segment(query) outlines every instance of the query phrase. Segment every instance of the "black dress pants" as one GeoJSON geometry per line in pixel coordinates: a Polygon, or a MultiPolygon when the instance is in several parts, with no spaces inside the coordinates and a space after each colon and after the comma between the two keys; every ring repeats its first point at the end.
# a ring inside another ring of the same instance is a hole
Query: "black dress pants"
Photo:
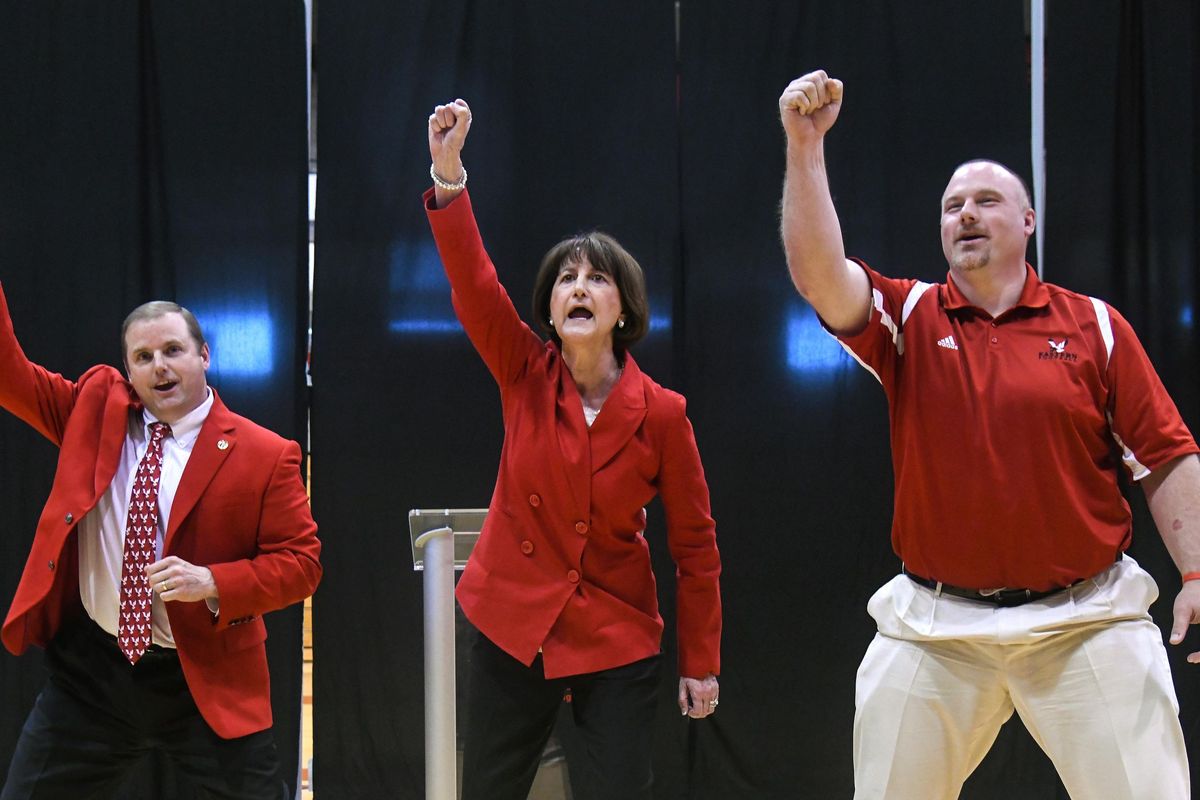
{"type": "Polygon", "coordinates": [[[0,800],[79,800],[109,798],[119,789],[130,768],[150,750],[159,750],[169,757],[196,798],[231,800],[274,800],[288,797],[286,786],[278,775],[278,758],[270,729],[232,740],[220,739],[202,718],[190,694],[174,649],[153,647],[134,665],[129,664],[112,638],[85,615],[65,625],[47,649],[48,682],[37,699],[20,735],[0,800]]]}
{"type": "Polygon", "coordinates": [[[548,680],[545,676],[540,653],[529,668],[500,649],[480,633],[471,648],[461,800],[526,800],[566,690],[571,689],[573,718],[586,745],[588,784],[597,800],[650,800],[652,784],[651,758],[660,660],[659,654],[618,668],[548,680]]]}

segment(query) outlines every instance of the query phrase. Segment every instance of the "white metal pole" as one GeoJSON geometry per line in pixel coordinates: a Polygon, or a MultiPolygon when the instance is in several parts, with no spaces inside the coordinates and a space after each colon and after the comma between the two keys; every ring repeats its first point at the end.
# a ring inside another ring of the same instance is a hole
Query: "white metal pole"
{"type": "Polygon", "coordinates": [[[1047,211],[1045,203],[1045,190],[1046,174],[1044,97],[1045,81],[1045,0],[1031,0],[1031,141],[1034,205],[1038,217],[1035,236],[1038,278],[1044,277],[1044,245],[1046,229],[1047,211]]]}
{"type": "Polygon", "coordinates": [[[454,542],[452,529],[446,527],[426,532],[417,538],[416,545],[423,547],[425,714],[426,799],[431,800],[457,800],[456,779],[457,775],[455,641],[454,590],[454,542]]]}

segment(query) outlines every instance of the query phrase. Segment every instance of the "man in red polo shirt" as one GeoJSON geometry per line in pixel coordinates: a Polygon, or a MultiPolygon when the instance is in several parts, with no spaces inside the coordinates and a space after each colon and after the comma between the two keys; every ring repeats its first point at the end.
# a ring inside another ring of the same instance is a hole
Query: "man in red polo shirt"
{"type": "Polygon", "coordinates": [[[1124,553],[1131,539],[1131,513],[1117,486],[1121,468],[1143,487],[1157,526],[1184,580],[1175,604],[1171,643],[1181,642],[1189,624],[1200,620],[1200,463],[1197,446],[1126,320],[1105,302],[1041,282],[1024,260],[1036,218],[1023,182],[1003,165],[979,159],[956,168],[942,198],[941,240],[950,271],[944,285],[886,277],[859,261],[847,260],[826,174],[822,141],[841,110],[842,84],[819,70],[792,81],[779,100],[788,144],[781,233],[793,282],[846,349],[879,380],[888,396],[896,489],[892,539],[904,571],[874,594],[868,607],[879,628],[858,672],[854,734],[856,798],[954,799],[1014,709],[1052,760],[1072,798],[1187,800],[1190,796],[1187,759],[1165,647],[1147,609],[1159,594],[1153,579],[1124,553]]]}

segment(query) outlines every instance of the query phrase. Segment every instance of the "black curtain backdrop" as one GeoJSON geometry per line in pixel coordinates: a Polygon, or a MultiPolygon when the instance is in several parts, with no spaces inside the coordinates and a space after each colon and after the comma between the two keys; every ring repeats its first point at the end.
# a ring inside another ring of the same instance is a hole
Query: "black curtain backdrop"
{"type": "MultiPolygon", "coordinates": [[[[726,621],[721,714],[700,725],[672,712],[674,676],[665,676],[656,748],[656,798],[846,798],[850,793],[854,673],[873,632],[865,601],[900,566],[888,543],[892,493],[885,398],[875,381],[824,335],[788,280],[776,228],[784,149],[775,100],[790,78],[819,65],[846,81],[846,106],[828,141],[828,162],[848,250],[891,274],[943,281],[946,271],[937,236],[938,200],[953,167],[970,157],[992,157],[1030,175],[1028,41],[1021,4],[747,2],[732,8],[711,0],[616,2],[591,11],[556,3],[378,2],[320,9],[321,161],[314,338],[315,508],[327,531],[327,576],[315,606],[315,718],[318,797],[423,797],[421,589],[411,564],[404,513],[409,507],[484,506],[491,493],[502,434],[496,389],[454,319],[418,196],[428,184],[425,119],[434,104],[459,96],[472,103],[474,122],[465,157],[484,238],[519,309],[524,310],[537,259],[561,235],[603,227],[627,244],[648,270],[658,327],[635,355],[651,375],[686,394],[708,475],[723,556],[726,621]]],[[[1198,141],[1200,14],[1190,1],[1057,0],[1048,19],[1046,279],[1110,300],[1132,320],[1193,431],[1200,432],[1200,382],[1196,368],[1198,141]]],[[[963,791],[963,798],[1066,798],[1052,767],[1015,719],[963,791]]],[[[1135,555],[1155,573],[1164,595],[1153,612],[1166,625],[1178,582],[1135,487],[1135,555]]],[[[1188,743],[1200,736],[1200,698],[1183,652],[1200,647],[1196,633],[1172,654],[1188,743]]],[[[661,545],[662,517],[652,508],[649,528],[668,633],[664,646],[673,664],[673,571],[661,545]]]]}
{"type": "MultiPolygon", "coordinates": [[[[209,380],[230,407],[283,435],[304,442],[307,400],[303,370],[307,309],[305,13],[301,2],[89,2],[0,3],[0,218],[0,272],[20,339],[31,359],[73,378],[96,362],[120,365],[119,327],[129,309],[152,298],[173,298],[197,313],[213,351],[209,380]]],[[[15,589],[58,456],[55,448],[8,415],[0,415],[0,593],[5,610],[15,589]]],[[[301,610],[299,606],[267,617],[275,718],[284,779],[297,786],[301,691],[301,610]]],[[[44,677],[39,649],[19,658],[0,655],[0,777],[5,773],[20,728],[44,677]]],[[[125,799],[190,797],[166,764],[151,758],[122,791],[125,799]]]]}

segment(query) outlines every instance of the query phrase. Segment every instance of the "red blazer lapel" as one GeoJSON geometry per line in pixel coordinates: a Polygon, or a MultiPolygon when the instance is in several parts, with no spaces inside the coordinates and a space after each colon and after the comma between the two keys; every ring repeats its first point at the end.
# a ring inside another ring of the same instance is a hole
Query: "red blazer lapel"
{"type": "Polygon", "coordinates": [[[118,381],[111,386],[104,404],[94,470],[93,498],[98,498],[106,492],[111,484],[121,458],[125,441],[129,430],[131,409],[140,411],[142,407],[130,385],[124,381],[118,381]]]}
{"type": "Polygon", "coordinates": [[[236,424],[234,418],[214,391],[214,402],[195,442],[175,494],[164,542],[164,554],[170,554],[173,539],[183,521],[192,510],[215,475],[236,446],[236,424]]]}
{"type": "Polygon", "coordinates": [[[563,468],[576,508],[582,512],[590,507],[591,479],[591,455],[588,429],[583,413],[582,402],[570,372],[562,360],[561,353],[557,353],[558,380],[556,406],[557,423],[555,427],[563,468]]]}
{"type": "Polygon", "coordinates": [[[605,402],[590,430],[591,458],[591,471],[595,473],[615,457],[640,427],[647,413],[647,406],[641,372],[632,356],[627,352],[623,374],[605,402]]]}

